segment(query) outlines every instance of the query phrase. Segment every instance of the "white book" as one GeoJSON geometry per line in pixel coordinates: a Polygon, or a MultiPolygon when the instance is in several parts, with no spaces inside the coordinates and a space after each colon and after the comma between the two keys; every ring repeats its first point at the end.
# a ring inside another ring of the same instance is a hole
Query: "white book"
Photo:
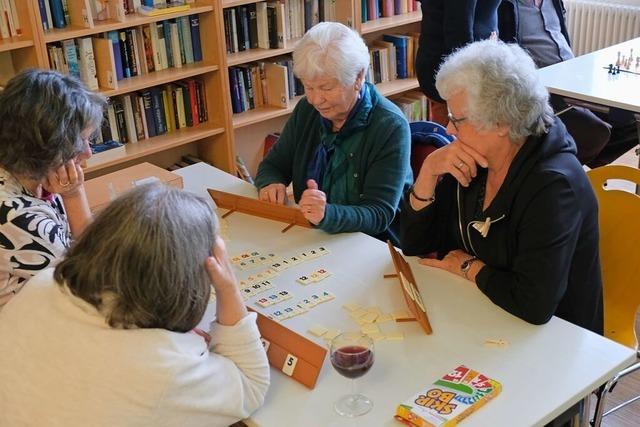
{"type": "Polygon", "coordinates": [[[149,140],[148,125],[146,118],[143,96],[139,94],[136,98],[139,105],[139,109],[140,109],[143,128],[144,138],[149,140]]]}
{"type": "Polygon", "coordinates": [[[127,135],[130,142],[134,143],[138,141],[137,136],[135,124],[135,119],[130,95],[125,95],[122,97],[123,101],[125,120],[127,131],[127,135]]]}
{"type": "Polygon", "coordinates": [[[16,28],[17,35],[22,35],[22,30],[16,5],[15,0],[9,0],[10,8],[14,24],[16,28]]]}
{"type": "Polygon", "coordinates": [[[165,69],[168,68],[168,61],[166,45],[167,41],[165,38],[164,30],[162,22],[159,22],[154,25],[156,25],[157,39],[158,43],[157,44],[160,55],[161,69],[165,69]]]}
{"type": "Polygon", "coordinates": [[[46,0],[44,2],[48,29],[50,29],[54,28],[53,26],[52,15],[49,2],[50,1],[46,0]]]}
{"type": "Polygon", "coordinates": [[[230,9],[231,31],[232,51],[235,53],[239,51],[239,46],[237,34],[236,16],[236,12],[235,8],[230,9]]]}
{"type": "Polygon", "coordinates": [[[154,67],[155,71],[159,71],[163,69],[159,44],[158,35],[158,30],[156,25],[156,23],[149,24],[149,32],[153,57],[154,67]]]}
{"type": "Polygon", "coordinates": [[[170,23],[169,28],[170,26],[170,38],[171,48],[173,60],[173,64],[175,68],[181,68],[183,64],[182,65],[181,53],[180,55],[181,50],[180,41],[178,31],[178,23],[170,23]]]}
{"type": "Polygon", "coordinates": [[[111,131],[112,139],[120,142],[121,138],[118,133],[118,129],[116,116],[115,112],[114,107],[111,103],[109,103],[107,109],[107,114],[109,125],[111,131]]]}
{"type": "Polygon", "coordinates": [[[99,88],[96,71],[96,67],[92,43],[92,39],[88,37],[77,39],[79,56],[80,70],[81,79],[87,86],[90,90],[98,90],[99,88]]]}
{"type": "Polygon", "coordinates": [[[9,38],[10,34],[8,25],[8,21],[6,18],[6,12],[4,8],[3,2],[0,1],[0,38],[9,38]]]}
{"type": "Polygon", "coordinates": [[[138,75],[144,74],[142,70],[147,67],[143,67],[143,62],[141,62],[141,57],[145,63],[146,65],[146,58],[140,55],[138,35],[137,28],[133,28],[130,32],[131,40],[131,45],[133,49],[132,55],[137,66],[138,75]]]}
{"type": "Polygon", "coordinates": [[[11,37],[15,37],[18,35],[15,24],[13,18],[14,14],[12,13],[10,4],[8,0],[0,0],[3,9],[2,14],[4,15],[3,19],[6,19],[8,27],[9,34],[11,37]]]}

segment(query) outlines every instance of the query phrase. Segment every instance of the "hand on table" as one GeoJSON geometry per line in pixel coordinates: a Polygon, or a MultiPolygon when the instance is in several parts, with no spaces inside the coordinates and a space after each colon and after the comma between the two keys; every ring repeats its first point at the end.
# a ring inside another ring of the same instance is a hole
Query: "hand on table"
{"type": "Polygon", "coordinates": [[[450,251],[442,260],[425,258],[418,261],[420,264],[445,270],[462,277],[471,280],[471,276],[465,277],[461,270],[461,266],[463,262],[473,257],[464,251],[457,248],[456,250],[450,251]]]}
{"type": "Polygon", "coordinates": [[[259,198],[261,201],[265,201],[282,205],[286,204],[287,202],[286,188],[284,184],[280,183],[275,183],[267,185],[259,190],[259,198]]]}
{"type": "Polygon", "coordinates": [[[326,194],[322,191],[318,189],[318,185],[312,178],[307,181],[307,190],[304,191],[300,199],[299,204],[301,210],[305,218],[312,224],[317,225],[322,221],[325,215],[326,199],[326,194]]]}

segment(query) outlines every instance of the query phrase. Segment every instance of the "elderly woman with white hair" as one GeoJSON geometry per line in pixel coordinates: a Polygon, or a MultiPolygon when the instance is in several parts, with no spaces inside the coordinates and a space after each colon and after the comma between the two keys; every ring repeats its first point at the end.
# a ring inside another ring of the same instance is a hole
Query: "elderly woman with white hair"
{"type": "Polygon", "coordinates": [[[369,65],[369,55],[366,45],[356,32],[339,23],[325,22],[312,27],[299,42],[293,54],[294,72],[301,80],[305,90],[305,96],[296,106],[279,139],[259,166],[256,182],[261,200],[281,204],[286,203],[285,187],[293,182],[293,195],[305,217],[318,228],[330,233],[360,231],[379,238],[389,238],[396,241],[391,224],[404,191],[411,185],[412,176],[410,166],[410,130],[407,120],[396,106],[377,92],[376,87],[364,81],[369,65]]]}
{"type": "Polygon", "coordinates": [[[544,324],[554,315],[597,333],[603,332],[601,275],[599,263],[597,202],[585,173],[576,157],[576,146],[561,121],[553,116],[546,89],[538,79],[533,61],[520,47],[493,41],[480,41],[467,46],[448,56],[437,75],[436,87],[449,106],[449,132],[457,138],[454,142],[427,157],[400,214],[401,246],[407,255],[420,255],[437,251],[438,259],[422,259],[422,264],[447,270],[472,282],[496,304],[515,316],[534,324],[544,324]]]}
{"type": "Polygon", "coordinates": [[[43,270],[0,312],[0,411],[3,425],[112,426],[227,426],[249,415],[262,405],[269,383],[269,366],[256,323],[256,313],[247,313],[209,201],[188,192],[154,183],[137,187],[114,201],[98,215],[55,268],[43,270]],[[209,332],[197,329],[210,299],[211,285],[216,291],[216,319],[209,332]]]}

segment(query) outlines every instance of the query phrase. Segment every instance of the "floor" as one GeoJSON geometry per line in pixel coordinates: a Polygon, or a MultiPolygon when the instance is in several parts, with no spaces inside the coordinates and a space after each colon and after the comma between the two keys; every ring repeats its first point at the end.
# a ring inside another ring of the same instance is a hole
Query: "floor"
{"type": "MultiPolygon", "coordinates": [[[[607,403],[604,411],[616,405],[640,394],[640,370],[622,379],[607,398],[607,403]]],[[[615,412],[609,415],[603,419],[602,426],[609,427],[640,427],[640,399],[630,405],[615,412]]],[[[638,158],[633,149],[613,163],[638,167],[638,158]]],[[[636,319],[636,331],[640,332],[640,311],[636,319]]],[[[595,400],[592,400],[591,407],[593,411],[595,407],[595,400]]]]}

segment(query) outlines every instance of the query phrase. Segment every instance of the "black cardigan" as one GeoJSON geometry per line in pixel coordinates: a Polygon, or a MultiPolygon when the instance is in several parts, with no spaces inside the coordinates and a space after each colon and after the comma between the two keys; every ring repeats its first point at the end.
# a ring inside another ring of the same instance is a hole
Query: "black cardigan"
{"type": "Polygon", "coordinates": [[[437,251],[439,259],[453,249],[462,249],[477,256],[486,264],[475,277],[478,288],[500,307],[530,323],[543,324],[555,315],[599,334],[603,332],[602,289],[599,256],[598,212],[596,199],[585,173],[575,156],[575,144],[558,119],[545,136],[528,138],[514,159],[503,184],[487,210],[482,212],[481,202],[486,170],[481,170],[468,188],[460,187],[452,176],[446,175],[437,186],[434,204],[415,212],[406,200],[399,214],[401,247],[406,255],[420,255],[437,251]],[[472,220],[484,221],[488,215],[493,222],[485,239],[470,224],[472,220]]]}

